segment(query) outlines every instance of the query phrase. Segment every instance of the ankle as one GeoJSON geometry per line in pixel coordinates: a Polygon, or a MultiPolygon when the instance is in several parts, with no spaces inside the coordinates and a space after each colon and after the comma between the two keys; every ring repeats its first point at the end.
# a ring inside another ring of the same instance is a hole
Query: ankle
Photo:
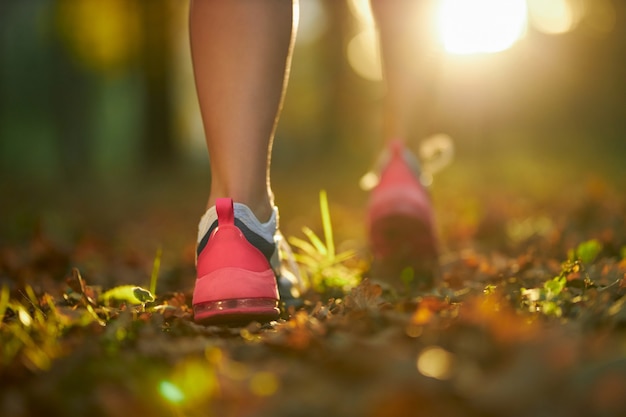
{"type": "Polygon", "coordinates": [[[252,204],[243,202],[252,212],[255,216],[259,222],[264,223],[270,220],[271,217],[274,212],[274,208],[272,204],[267,200],[259,204],[252,204]]]}
{"type": "MultiPolygon", "coordinates": [[[[227,195],[231,197],[235,203],[240,203],[246,205],[255,216],[259,222],[264,223],[269,221],[274,211],[274,207],[272,203],[272,199],[268,196],[261,197],[256,199],[239,197],[239,198],[235,195],[227,195]]],[[[207,204],[207,208],[214,206],[216,199],[223,196],[217,195],[214,196],[212,192],[207,204]]]]}

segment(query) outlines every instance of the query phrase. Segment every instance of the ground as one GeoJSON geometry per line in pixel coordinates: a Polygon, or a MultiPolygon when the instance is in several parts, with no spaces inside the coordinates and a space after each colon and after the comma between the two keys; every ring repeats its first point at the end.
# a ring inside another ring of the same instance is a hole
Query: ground
{"type": "MultiPolygon", "coordinates": [[[[316,288],[305,294],[303,308],[287,310],[277,322],[236,327],[200,326],[191,321],[190,300],[194,274],[193,233],[204,194],[165,182],[164,188],[138,187],[142,193],[115,194],[108,202],[126,201],[102,208],[103,194],[89,204],[81,190],[38,192],[58,198],[40,213],[27,191],[11,191],[14,203],[6,212],[5,238],[0,249],[0,344],[0,416],[117,416],[121,415],[184,416],[617,416],[626,415],[626,208],[619,177],[561,163],[534,170],[531,163],[513,158],[487,169],[463,160],[436,179],[432,189],[442,244],[438,278],[434,287],[411,294],[389,288],[382,277],[368,274],[369,259],[361,230],[363,194],[339,192],[347,186],[340,182],[327,185],[337,251],[354,249],[354,257],[335,263],[322,249],[301,255],[319,259],[316,267],[304,269],[316,288]],[[352,279],[361,283],[349,289],[352,279]]],[[[309,240],[299,229],[306,225],[323,237],[316,201],[323,176],[303,190],[286,180],[277,184],[278,201],[299,191],[304,196],[283,206],[282,221],[286,235],[309,240]]]]}

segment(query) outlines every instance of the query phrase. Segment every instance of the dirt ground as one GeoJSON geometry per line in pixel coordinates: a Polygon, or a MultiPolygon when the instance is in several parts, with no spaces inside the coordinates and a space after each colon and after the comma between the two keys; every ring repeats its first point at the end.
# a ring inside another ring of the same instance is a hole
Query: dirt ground
{"type": "MultiPolygon", "coordinates": [[[[330,288],[306,293],[302,309],[285,311],[282,320],[266,324],[252,323],[244,327],[200,326],[192,322],[190,306],[194,275],[194,245],[197,220],[203,208],[207,183],[188,173],[168,177],[161,172],[134,182],[132,187],[43,188],[6,186],[0,255],[1,315],[0,416],[119,416],[123,415],[204,416],[617,416],[626,415],[626,209],[621,176],[589,166],[510,157],[487,165],[463,159],[435,178],[432,193],[442,245],[438,278],[433,288],[409,294],[392,290],[382,277],[368,273],[369,258],[362,223],[366,194],[356,188],[357,175],[303,172],[304,182],[281,174],[274,182],[284,235],[304,238],[300,227],[307,225],[321,236],[318,197],[320,187],[328,190],[337,250],[354,249],[357,255],[340,267],[363,280],[353,289],[330,288]],[[107,290],[121,286],[151,287],[151,276],[157,276],[156,299],[150,302],[125,297],[102,298],[107,290]]],[[[320,275],[337,273],[337,268],[321,269],[320,275]]]]}

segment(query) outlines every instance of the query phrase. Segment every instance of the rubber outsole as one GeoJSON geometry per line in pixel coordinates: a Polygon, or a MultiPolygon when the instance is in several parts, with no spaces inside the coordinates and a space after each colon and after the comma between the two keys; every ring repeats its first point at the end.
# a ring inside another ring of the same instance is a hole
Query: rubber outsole
{"type": "Polygon", "coordinates": [[[253,321],[266,322],[278,319],[280,315],[280,311],[278,307],[278,302],[276,299],[264,298],[248,298],[246,299],[235,299],[212,301],[203,303],[199,303],[193,306],[194,314],[194,322],[205,324],[245,324],[253,321]]]}

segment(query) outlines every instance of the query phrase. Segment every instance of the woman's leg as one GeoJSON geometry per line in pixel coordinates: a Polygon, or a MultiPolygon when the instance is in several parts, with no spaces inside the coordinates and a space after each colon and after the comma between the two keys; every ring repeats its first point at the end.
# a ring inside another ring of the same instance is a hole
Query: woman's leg
{"type": "Polygon", "coordinates": [[[234,201],[248,205],[260,221],[266,221],[272,213],[273,199],[269,182],[269,167],[272,142],[285,90],[295,36],[294,7],[292,0],[192,0],[190,11],[190,27],[191,49],[195,79],[210,159],[211,173],[211,185],[208,206],[213,206],[218,197],[231,197],[234,201]]]}
{"type": "Polygon", "coordinates": [[[387,89],[383,107],[384,123],[384,136],[386,140],[397,140],[406,141],[413,133],[423,137],[433,133],[431,113],[435,103],[433,94],[436,80],[436,57],[432,47],[430,37],[432,21],[429,14],[431,0],[369,0],[378,27],[385,85],[387,89]]]}
{"type": "Polygon", "coordinates": [[[374,258],[372,269],[374,275],[385,277],[401,291],[432,286],[437,266],[437,248],[434,218],[429,196],[421,182],[417,164],[407,148],[407,141],[433,133],[431,115],[435,77],[433,57],[428,37],[430,20],[427,13],[431,0],[369,0],[378,26],[384,77],[387,90],[384,103],[384,135],[387,160],[379,175],[379,182],[371,191],[367,219],[369,238],[374,258]]]}

